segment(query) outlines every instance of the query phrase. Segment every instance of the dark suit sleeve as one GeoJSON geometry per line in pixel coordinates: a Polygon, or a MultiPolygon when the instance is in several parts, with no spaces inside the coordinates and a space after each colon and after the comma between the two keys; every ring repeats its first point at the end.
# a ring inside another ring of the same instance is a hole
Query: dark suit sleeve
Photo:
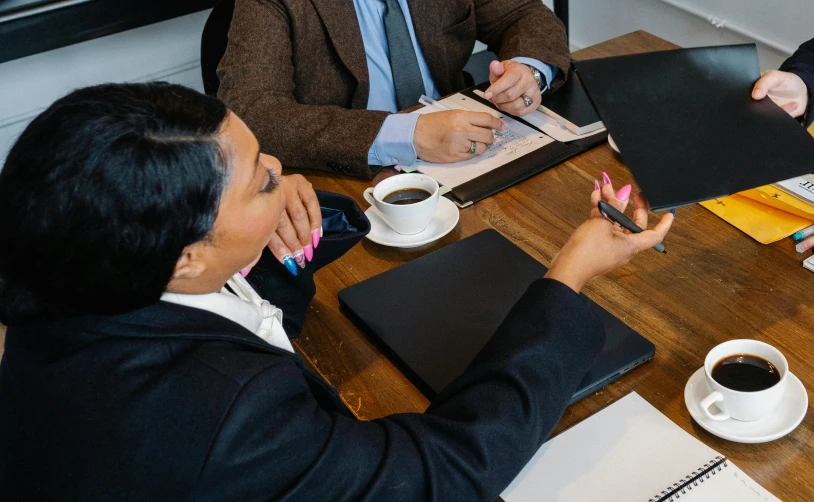
{"type": "Polygon", "coordinates": [[[781,65],[780,70],[797,74],[805,83],[808,89],[809,95],[808,109],[806,113],[806,127],[814,122],[814,38],[802,44],[792,56],[781,65]]]}
{"type": "Polygon", "coordinates": [[[243,500],[268,498],[286,500],[493,501],[528,461],[551,432],[579,382],[604,343],[604,326],[582,298],[559,282],[543,279],[533,283],[465,373],[442,392],[423,414],[399,414],[365,422],[319,408],[294,364],[270,369],[256,376],[240,393],[215,440],[199,482],[198,497],[209,499],[243,500]]]}
{"type": "MultiPolygon", "coordinates": [[[[498,55],[501,61],[517,57],[527,57],[536,59],[560,69],[561,76],[567,75],[570,62],[570,56],[564,26],[554,13],[539,0],[475,0],[478,35],[478,39],[487,44],[490,50],[498,55]]],[[[564,81],[560,80],[551,87],[556,88],[564,81]]]]}
{"type": "Polygon", "coordinates": [[[326,170],[363,178],[371,178],[381,167],[368,165],[368,152],[389,113],[380,111],[357,110],[327,105],[319,106],[298,103],[295,96],[293,52],[290,35],[289,16],[284,6],[278,0],[237,0],[229,33],[229,40],[225,54],[218,68],[220,83],[218,95],[249,127],[255,134],[263,151],[278,158],[285,167],[326,170]]]}

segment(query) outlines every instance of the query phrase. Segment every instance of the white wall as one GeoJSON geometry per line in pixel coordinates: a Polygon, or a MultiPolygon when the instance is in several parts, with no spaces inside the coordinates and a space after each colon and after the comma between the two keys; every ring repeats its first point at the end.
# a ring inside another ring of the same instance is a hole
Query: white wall
{"type": "MultiPolygon", "coordinates": [[[[154,79],[168,80],[202,90],[199,66],[200,35],[208,13],[206,11],[17,60],[0,64],[0,166],[12,143],[30,120],[57,98],[77,87],[112,81],[144,81],[154,79]]],[[[643,29],[684,47],[744,43],[762,40],[758,45],[762,69],[775,68],[803,41],[814,37],[814,0],[570,0],[571,49],[579,49],[633,31],[643,29]]],[[[543,0],[550,7],[553,0],[543,0]]]]}
{"type": "Polygon", "coordinates": [[[164,80],[185,85],[203,91],[199,62],[200,36],[209,11],[204,11],[171,20],[0,64],[0,167],[10,147],[31,119],[58,98],[75,88],[106,82],[130,82],[154,80],[164,80]]]}
{"type": "Polygon", "coordinates": [[[684,47],[690,47],[757,42],[762,69],[776,68],[804,41],[814,37],[814,0],[570,0],[571,42],[573,49],[579,49],[636,30],[644,30],[684,47]]]}

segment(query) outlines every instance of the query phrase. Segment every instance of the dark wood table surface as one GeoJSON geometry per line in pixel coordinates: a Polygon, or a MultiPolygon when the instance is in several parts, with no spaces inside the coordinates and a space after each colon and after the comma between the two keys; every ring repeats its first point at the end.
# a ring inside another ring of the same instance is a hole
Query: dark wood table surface
{"type": "MultiPolygon", "coordinates": [[[[568,408],[554,431],[555,435],[635,390],[679,426],[724,455],[779,498],[789,501],[814,501],[814,450],[809,445],[814,437],[814,416],[809,412],[801,425],[787,437],[768,443],[749,445],[726,441],[708,433],[693,422],[684,404],[683,391],[688,378],[703,365],[704,355],[714,346],[729,339],[748,338],[766,341],[785,353],[792,371],[810,389],[814,384],[814,288],[814,276],[800,266],[804,256],[796,253],[790,238],[771,245],[761,245],[698,205],[679,208],[672,231],[665,242],[669,254],[644,251],[628,265],[587,285],[584,293],[657,345],[654,360],[568,408]]],[[[587,218],[593,182],[606,170],[617,187],[634,182],[630,173],[605,144],[461,211],[459,226],[440,241],[410,251],[383,247],[366,240],[316,274],[317,294],[311,305],[301,337],[293,344],[316,371],[339,390],[343,400],[360,419],[368,420],[399,412],[422,412],[428,405],[428,401],[339,310],[337,294],[340,290],[485,229],[493,227],[546,266],[574,229],[587,218]]],[[[669,49],[677,47],[641,30],[573,53],[575,60],[669,49]]],[[[315,188],[351,195],[364,208],[362,193],[370,182],[307,173],[315,188]]]]}
{"type": "MultiPolygon", "coordinates": [[[[655,359],[595,394],[567,408],[554,433],[563,431],[634,390],[680,426],[728,458],[782,500],[814,501],[814,450],[809,445],[814,435],[814,415],[810,414],[792,434],[773,442],[751,445],[728,442],[708,433],[693,422],[685,406],[683,392],[687,380],[701,365],[710,348],[728,339],[751,338],[765,341],[779,348],[788,358],[791,371],[809,388],[814,388],[814,289],[814,276],[800,266],[804,255],[797,254],[790,239],[763,246],[698,205],[678,208],[673,229],[666,239],[667,255],[644,251],[632,263],[588,285],[584,293],[657,345],[655,359]]],[[[296,348],[328,382],[338,388],[345,403],[360,419],[372,419],[399,412],[422,412],[429,402],[339,309],[337,291],[488,228],[496,229],[546,266],[574,229],[588,217],[593,182],[606,170],[617,188],[635,181],[607,144],[603,145],[461,211],[458,227],[438,242],[411,250],[387,248],[366,240],[316,275],[317,291],[296,348]]],[[[677,48],[672,44],[641,30],[573,53],[576,60],[677,48]]],[[[362,193],[370,182],[305,173],[315,188],[351,195],[365,209],[362,193]]]]}

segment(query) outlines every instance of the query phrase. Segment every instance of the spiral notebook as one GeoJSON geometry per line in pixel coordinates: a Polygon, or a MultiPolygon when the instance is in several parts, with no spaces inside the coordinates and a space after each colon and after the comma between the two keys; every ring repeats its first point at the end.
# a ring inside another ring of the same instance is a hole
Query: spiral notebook
{"type": "Polygon", "coordinates": [[[507,502],[584,502],[631,501],[654,502],[773,502],[779,500],[724,457],[680,428],[641,397],[634,392],[545,443],[501,496],[507,502]]]}

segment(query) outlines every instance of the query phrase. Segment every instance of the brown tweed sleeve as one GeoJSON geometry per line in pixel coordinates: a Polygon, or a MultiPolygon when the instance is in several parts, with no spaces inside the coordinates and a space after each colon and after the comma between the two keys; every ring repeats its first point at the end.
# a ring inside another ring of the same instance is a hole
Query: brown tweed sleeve
{"type": "MultiPolygon", "coordinates": [[[[386,112],[351,109],[341,106],[308,104],[300,103],[295,96],[295,67],[297,60],[293,50],[290,24],[291,14],[282,0],[237,0],[226,52],[218,69],[220,84],[218,95],[250,128],[257,137],[263,152],[276,156],[285,167],[318,169],[363,178],[370,178],[381,168],[367,164],[368,152],[388,114],[386,112]]],[[[313,68],[314,79],[320,79],[321,68],[313,68]]],[[[325,86],[336,86],[336,82],[324,82],[325,86]]]]}
{"type": "MultiPolygon", "coordinates": [[[[527,57],[539,60],[560,69],[562,78],[567,75],[570,62],[570,57],[563,23],[539,0],[475,0],[478,29],[478,39],[487,44],[490,50],[498,55],[501,61],[517,57],[527,57]]],[[[551,87],[557,88],[565,80],[560,80],[551,87]]]]}

